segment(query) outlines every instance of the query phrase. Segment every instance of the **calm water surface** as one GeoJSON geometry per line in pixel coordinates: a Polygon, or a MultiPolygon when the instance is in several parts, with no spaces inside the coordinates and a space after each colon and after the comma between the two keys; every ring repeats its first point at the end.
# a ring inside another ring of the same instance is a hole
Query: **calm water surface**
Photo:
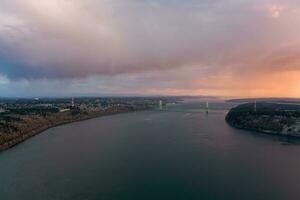
{"type": "Polygon", "coordinates": [[[203,103],[195,102],[189,102],[169,107],[164,111],[154,110],[111,116],[65,125],[51,129],[7,151],[0,153],[0,200],[19,200],[96,200],[101,199],[126,200],[193,199],[245,199],[296,200],[300,199],[300,148],[299,141],[257,134],[234,129],[228,126],[224,120],[227,111],[221,103],[212,104],[212,111],[207,115],[202,111],[203,103]]]}

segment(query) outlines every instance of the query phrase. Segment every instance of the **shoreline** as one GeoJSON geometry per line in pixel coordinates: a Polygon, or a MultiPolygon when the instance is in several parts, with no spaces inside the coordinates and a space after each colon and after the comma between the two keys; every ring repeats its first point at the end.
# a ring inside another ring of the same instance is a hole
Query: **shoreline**
{"type": "Polygon", "coordinates": [[[55,122],[49,125],[44,125],[36,129],[32,129],[27,132],[22,133],[14,139],[11,140],[2,144],[0,144],[0,154],[5,151],[10,149],[24,142],[29,139],[46,131],[49,129],[61,126],[68,124],[89,120],[102,117],[116,115],[120,114],[136,112],[149,110],[152,108],[143,108],[145,109],[129,110],[120,110],[115,112],[107,113],[90,113],[89,115],[83,116],[78,117],[80,118],[68,119],[62,121],[56,122],[55,122]]]}
{"type": "Polygon", "coordinates": [[[234,125],[226,120],[227,124],[231,127],[235,129],[246,131],[250,132],[254,134],[259,134],[264,135],[275,136],[285,138],[297,139],[300,140],[300,136],[296,135],[282,134],[284,133],[272,131],[266,130],[259,130],[248,128],[243,127],[235,125],[234,125]]]}

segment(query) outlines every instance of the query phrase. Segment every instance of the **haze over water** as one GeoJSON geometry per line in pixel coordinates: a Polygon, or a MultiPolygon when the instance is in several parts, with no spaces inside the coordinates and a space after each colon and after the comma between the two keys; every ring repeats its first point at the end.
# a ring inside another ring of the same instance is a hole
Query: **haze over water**
{"type": "Polygon", "coordinates": [[[7,151],[0,153],[0,189],[1,199],[7,200],[18,199],[26,200],[39,199],[49,200],[60,199],[72,200],[117,199],[250,199],[299,199],[300,195],[300,148],[299,141],[254,133],[234,129],[228,126],[224,119],[227,111],[228,105],[222,102],[210,104],[212,110],[207,116],[202,108],[206,104],[196,101],[189,101],[177,105],[169,106],[164,111],[154,110],[109,116],[71,124],[53,128],[7,151]]]}

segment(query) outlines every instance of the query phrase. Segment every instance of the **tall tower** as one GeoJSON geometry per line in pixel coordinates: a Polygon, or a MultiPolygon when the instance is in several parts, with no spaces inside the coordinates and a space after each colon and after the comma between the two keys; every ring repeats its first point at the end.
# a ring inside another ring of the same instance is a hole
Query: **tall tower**
{"type": "Polygon", "coordinates": [[[255,99],[254,106],[254,112],[257,112],[257,101],[255,99]]]}
{"type": "Polygon", "coordinates": [[[71,107],[74,107],[75,106],[74,102],[74,98],[72,97],[71,103],[71,107]]]}
{"type": "Polygon", "coordinates": [[[163,103],[162,100],[159,100],[159,109],[162,110],[163,103]]]}
{"type": "Polygon", "coordinates": [[[209,102],[207,100],[206,105],[206,112],[208,115],[209,109],[209,102]]]}

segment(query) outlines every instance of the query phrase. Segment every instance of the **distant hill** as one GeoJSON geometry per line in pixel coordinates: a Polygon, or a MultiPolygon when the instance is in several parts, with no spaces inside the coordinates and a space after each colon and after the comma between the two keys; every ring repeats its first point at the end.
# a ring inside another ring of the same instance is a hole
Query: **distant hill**
{"type": "Polygon", "coordinates": [[[242,99],[233,99],[227,100],[227,102],[240,103],[245,103],[257,101],[258,102],[270,102],[277,103],[275,102],[280,103],[299,103],[300,105],[300,98],[244,98],[242,99]]]}
{"type": "Polygon", "coordinates": [[[256,105],[256,111],[255,108],[255,103],[250,103],[242,104],[230,110],[226,117],[226,121],[232,126],[236,128],[255,131],[260,132],[280,135],[300,137],[300,105],[289,102],[277,103],[279,102],[258,102],[256,105]]]}

